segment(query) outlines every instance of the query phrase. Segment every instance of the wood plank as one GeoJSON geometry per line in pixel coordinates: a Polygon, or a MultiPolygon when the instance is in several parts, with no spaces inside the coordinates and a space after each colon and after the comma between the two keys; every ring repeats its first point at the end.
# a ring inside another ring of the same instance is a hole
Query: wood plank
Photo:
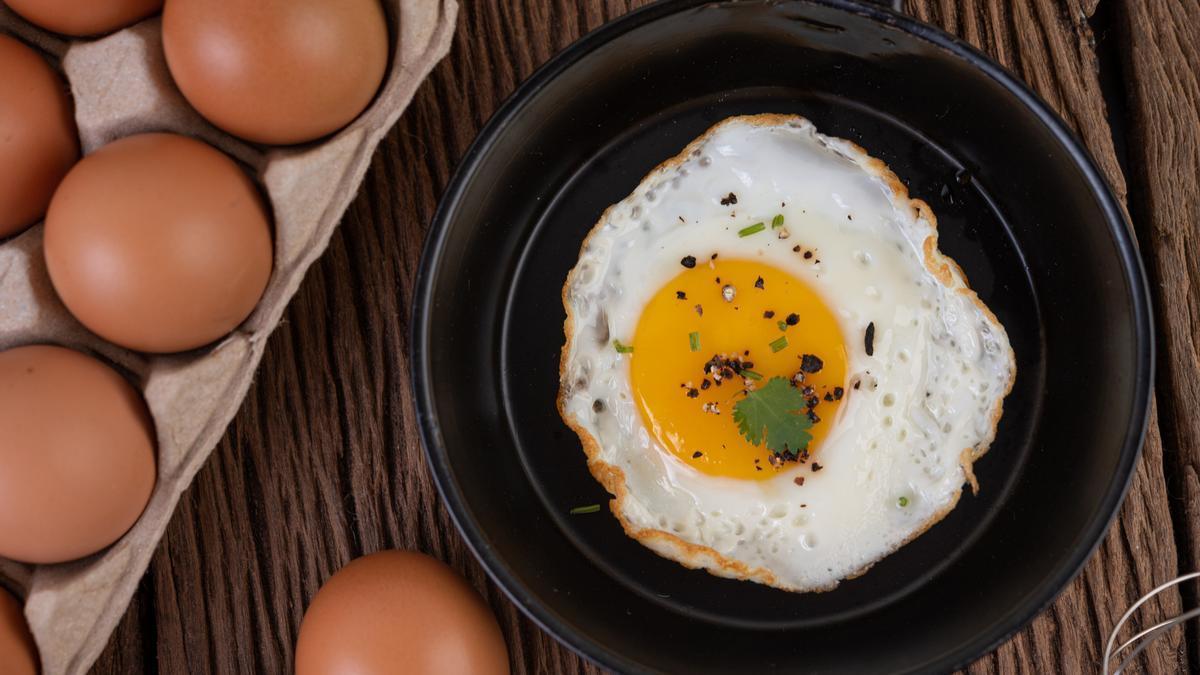
{"type": "MultiPolygon", "coordinates": [[[[599,673],[536,628],[488,581],[455,532],[425,470],[408,393],[408,319],[421,241],[450,172],[489,115],[531,70],[585,32],[645,1],[616,0],[476,0],[464,3],[452,55],[439,66],[375,158],[365,184],[323,258],[315,265],[271,341],[255,384],[237,419],[181,504],[136,599],[94,672],[290,672],[292,645],[304,608],[323,579],[354,556],[387,547],[416,547],[446,560],[483,592],[502,624],[518,673],[599,673]]],[[[969,667],[969,673],[1094,671],[1105,627],[1142,590],[1174,574],[1176,558],[1163,475],[1162,446],[1155,425],[1121,518],[1086,571],[1042,617],[995,652],[969,667]]],[[[1087,18],[1096,3],[992,0],[913,0],[908,11],[966,37],[1031,82],[1082,135],[1121,197],[1126,193],[1105,121],[1087,18]]],[[[1146,672],[1167,673],[1185,669],[1177,635],[1145,660],[1146,672]]],[[[1152,611],[1178,610],[1179,596],[1170,596],[1152,611]]]]}
{"type": "MultiPolygon", "coordinates": [[[[1131,182],[1135,189],[1130,205],[1146,257],[1159,317],[1158,385],[1163,435],[1168,449],[1166,457],[1174,516],[1180,528],[1182,562],[1188,571],[1200,569],[1200,390],[1200,204],[1200,23],[1200,0],[1139,0],[1122,2],[1117,16],[1126,49],[1122,51],[1131,120],[1129,147],[1131,182]]],[[[1200,634],[1193,625],[1190,629],[1192,663],[1200,663],[1200,634]]],[[[1200,602],[1195,585],[1188,585],[1183,596],[1190,607],[1200,602]]]]}

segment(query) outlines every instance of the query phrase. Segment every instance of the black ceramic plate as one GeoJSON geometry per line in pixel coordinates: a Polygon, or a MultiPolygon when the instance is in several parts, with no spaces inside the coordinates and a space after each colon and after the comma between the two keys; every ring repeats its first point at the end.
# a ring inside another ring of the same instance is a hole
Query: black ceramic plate
{"type": "Polygon", "coordinates": [[[653,5],[600,29],[556,57],[519,90],[485,129],[452,180],[429,236],[416,297],[413,360],[420,423],[434,477],[464,537],[500,585],[542,626],[588,657],[623,672],[733,673],[774,669],[856,673],[940,670],[965,663],[997,645],[1045,606],[1082,566],[1118,508],[1140,448],[1152,373],[1151,325],[1144,275],[1116,203],[1090,159],[1044,104],[998,67],[952,37],[882,8],[846,0],[715,2],[680,0],[653,5]],[[965,498],[943,522],[860,577],[824,594],[794,594],[683,569],[626,538],[612,515],[569,516],[570,507],[607,501],[607,494],[589,475],[579,443],[555,409],[562,330],[561,288],[583,239],[604,208],[627,195],[648,171],[718,121],[732,115],[764,112],[799,113],[825,133],[852,139],[883,160],[938,214],[941,248],[960,263],[978,293],[1006,327],[1018,358],[1018,376],[990,453],[975,467],[983,492],[965,498]]]}

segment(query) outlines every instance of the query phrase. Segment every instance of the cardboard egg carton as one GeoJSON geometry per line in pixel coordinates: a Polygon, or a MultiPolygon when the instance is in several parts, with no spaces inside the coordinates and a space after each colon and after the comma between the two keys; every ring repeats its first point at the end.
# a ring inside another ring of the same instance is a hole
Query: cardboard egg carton
{"type": "Polygon", "coordinates": [[[95,662],[124,613],[182,494],[223,434],[247,392],[267,340],[307,270],[324,249],[361,182],[378,143],[407,106],[420,83],[449,49],[457,11],[457,0],[384,0],[392,45],[391,62],[385,82],[369,108],[348,127],[318,142],[292,147],[265,147],[242,142],[209,125],[190,107],[172,82],[161,48],[161,21],[156,17],[100,39],[69,41],[26,23],[0,2],[0,30],[36,47],[59,64],[70,84],[84,154],[118,138],[142,132],[167,131],[198,137],[240,161],[253,174],[269,198],[273,209],[275,260],[271,280],[256,310],[233,334],[209,347],[177,355],[144,355],[113,346],[88,331],[71,316],[55,295],[42,258],[42,225],[0,243],[0,350],[31,343],[56,343],[96,355],[123,368],[142,391],[155,420],[158,442],[158,481],[147,509],[132,530],[109,549],[82,560],[58,565],[31,566],[0,559],[0,582],[25,598],[25,612],[37,642],[45,675],[85,673],[95,662]]]}

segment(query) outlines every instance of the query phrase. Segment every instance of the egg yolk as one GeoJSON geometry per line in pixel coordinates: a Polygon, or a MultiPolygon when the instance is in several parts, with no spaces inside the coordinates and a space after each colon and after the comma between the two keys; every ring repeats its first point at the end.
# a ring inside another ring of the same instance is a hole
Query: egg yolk
{"type": "Polygon", "coordinates": [[[761,386],[774,377],[784,377],[804,391],[808,404],[795,414],[810,415],[812,439],[806,449],[812,458],[829,430],[846,390],[847,353],[834,315],[813,290],[797,278],[777,268],[756,261],[684,258],[684,271],[658,290],[641,314],[632,343],[631,384],[644,423],[661,446],[687,464],[706,474],[751,480],[771,478],[779,470],[765,444],[754,446],[741,435],[733,418],[734,406],[745,398],[747,389],[761,386]]]}

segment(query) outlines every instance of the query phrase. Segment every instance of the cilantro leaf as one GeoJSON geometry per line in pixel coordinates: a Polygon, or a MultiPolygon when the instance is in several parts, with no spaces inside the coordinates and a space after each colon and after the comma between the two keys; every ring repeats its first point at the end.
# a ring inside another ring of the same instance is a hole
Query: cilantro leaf
{"type": "Polygon", "coordinates": [[[801,391],[791,386],[784,377],[773,377],[763,386],[751,392],[734,406],[733,419],[743,437],[753,445],[761,445],[765,440],[767,448],[773,453],[795,456],[807,447],[812,438],[808,431],[813,422],[802,412],[807,404],[801,391]]]}

